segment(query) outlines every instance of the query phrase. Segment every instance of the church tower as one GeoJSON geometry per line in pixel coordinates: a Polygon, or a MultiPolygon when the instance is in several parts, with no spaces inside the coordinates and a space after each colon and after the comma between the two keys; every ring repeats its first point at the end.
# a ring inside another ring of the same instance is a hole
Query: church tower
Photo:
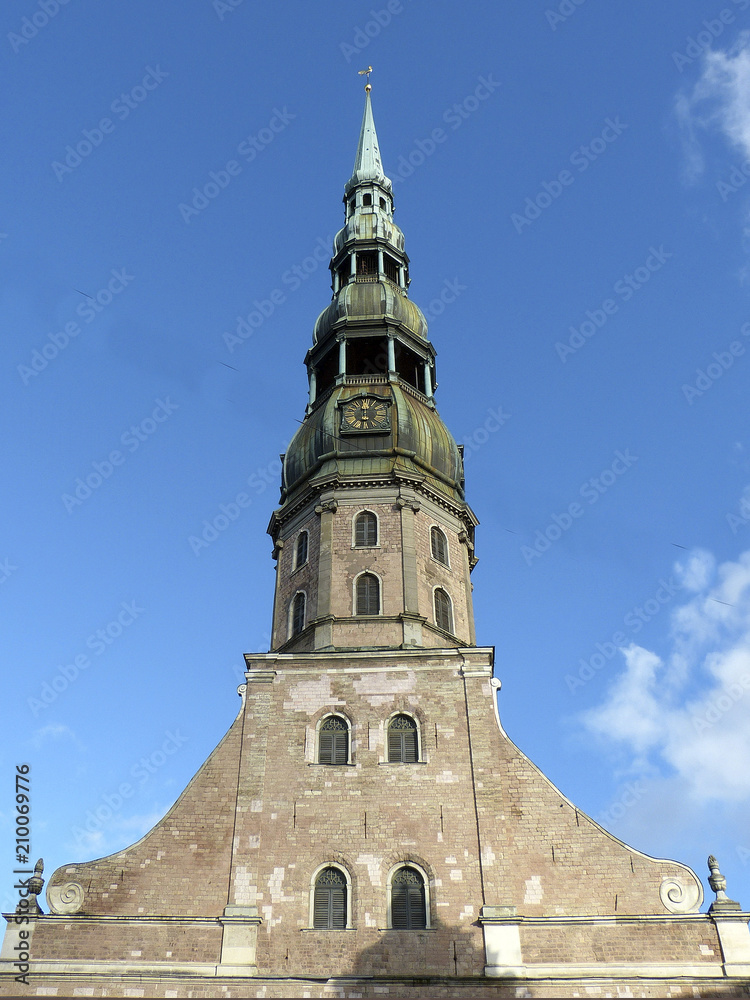
{"type": "Polygon", "coordinates": [[[368,86],[354,169],[344,191],[345,225],[335,237],[331,263],[333,299],[315,323],[312,347],[305,358],[310,388],[305,420],[292,441],[283,461],[282,506],[274,514],[269,527],[278,561],[271,648],[284,652],[341,649],[463,647],[475,644],[470,575],[474,563],[474,529],[477,522],[464,497],[462,454],[435,409],[435,351],[429,340],[425,315],[408,297],[409,263],[401,230],[395,223],[392,183],[383,170],[368,86]]]}
{"type": "Polygon", "coordinates": [[[476,646],[471,591],[476,519],[465,499],[462,454],[436,410],[435,356],[423,314],[408,296],[410,276],[403,235],[393,220],[393,190],[381,161],[368,87],[354,170],[344,189],[345,224],[335,238],[331,263],[333,299],[317,320],[306,359],[310,393],[302,423],[284,456],[281,500],[269,524],[277,564],[271,650],[247,655],[240,710],[225,736],[164,818],[138,842],[106,858],[61,866],[48,878],[46,914],[37,905],[43,882],[41,860],[27,885],[26,903],[10,914],[0,959],[0,994],[118,997],[285,997],[731,996],[750,988],[750,915],[728,898],[717,860],[711,857],[711,886],[718,896],[707,913],[699,913],[704,891],[695,873],[678,862],[651,858],[616,839],[572,804],[507,737],[500,723],[493,648],[476,646]]]}

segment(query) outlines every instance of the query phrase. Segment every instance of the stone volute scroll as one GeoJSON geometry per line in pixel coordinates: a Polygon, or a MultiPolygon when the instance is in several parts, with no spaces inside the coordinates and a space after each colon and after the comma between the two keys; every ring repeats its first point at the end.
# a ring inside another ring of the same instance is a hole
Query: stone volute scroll
{"type": "Polygon", "coordinates": [[[421,509],[421,501],[399,497],[396,502],[397,507],[402,510],[408,508],[412,510],[416,515],[421,509]]]}
{"type": "Polygon", "coordinates": [[[662,903],[669,912],[677,914],[695,912],[700,904],[701,900],[701,889],[697,881],[690,881],[687,877],[683,878],[673,876],[663,878],[659,888],[659,895],[662,903]]]}
{"type": "Polygon", "coordinates": [[[47,898],[53,913],[61,915],[71,915],[80,911],[83,905],[84,897],[83,887],[78,882],[69,882],[59,886],[52,886],[48,889],[47,898]]]}
{"type": "Polygon", "coordinates": [[[338,508],[338,503],[335,498],[328,500],[322,502],[315,507],[315,513],[319,515],[326,513],[335,513],[338,508]]]}
{"type": "Polygon", "coordinates": [[[237,693],[241,700],[239,709],[238,713],[238,717],[244,712],[246,703],[247,695],[247,683],[242,683],[237,688],[237,693]]]}

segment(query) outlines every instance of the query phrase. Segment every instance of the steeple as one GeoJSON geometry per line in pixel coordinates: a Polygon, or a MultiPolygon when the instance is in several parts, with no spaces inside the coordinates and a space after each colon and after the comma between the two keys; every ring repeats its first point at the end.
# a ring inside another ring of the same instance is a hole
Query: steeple
{"type": "Polygon", "coordinates": [[[405,294],[409,284],[408,257],[404,251],[404,235],[393,220],[394,208],[392,184],[384,172],[371,104],[371,85],[367,83],[365,105],[352,175],[344,187],[345,226],[337,235],[334,242],[334,255],[331,262],[332,289],[335,296],[355,276],[373,275],[372,280],[384,275],[405,294]],[[355,257],[355,240],[359,253],[355,257]]]}
{"type": "Polygon", "coordinates": [[[426,318],[408,296],[409,262],[400,228],[393,222],[393,188],[383,169],[368,85],[353,172],[344,189],[345,226],[335,236],[331,261],[332,300],[315,323],[312,346],[305,358],[309,381],[309,396],[304,418],[283,459],[281,505],[272,516],[269,528],[278,562],[271,649],[287,651],[370,648],[457,647],[475,644],[469,573],[476,562],[473,542],[476,519],[464,498],[462,453],[435,408],[435,350],[429,340],[426,318]]]}
{"type": "Polygon", "coordinates": [[[374,122],[370,94],[372,86],[368,83],[365,88],[366,94],[365,105],[353,171],[351,177],[345,186],[345,192],[348,196],[357,185],[367,181],[376,182],[389,192],[393,191],[390,179],[386,177],[383,169],[378,140],[374,122]]]}

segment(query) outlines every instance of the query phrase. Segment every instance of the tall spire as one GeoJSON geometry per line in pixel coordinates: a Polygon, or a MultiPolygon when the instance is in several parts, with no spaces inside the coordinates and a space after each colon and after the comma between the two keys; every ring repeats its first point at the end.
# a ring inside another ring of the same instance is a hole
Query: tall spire
{"type": "Polygon", "coordinates": [[[465,500],[461,451],[435,409],[435,350],[429,340],[427,322],[419,307],[408,297],[409,265],[402,232],[393,220],[393,191],[384,173],[374,124],[368,85],[353,174],[346,186],[344,225],[335,236],[331,263],[333,297],[314,325],[313,344],[305,358],[310,383],[307,411],[283,458],[281,503],[268,525],[278,562],[271,649],[297,653],[315,650],[474,646],[475,642],[470,575],[474,563],[474,528],[478,521],[465,500]]]}
{"type": "Polygon", "coordinates": [[[345,187],[346,195],[359,184],[365,182],[376,182],[389,191],[393,190],[391,180],[384,174],[372,109],[370,94],[371,86],[368,82],[365,88],[366,94],[365,105],[353,171],[352,175],[345,187]]]}

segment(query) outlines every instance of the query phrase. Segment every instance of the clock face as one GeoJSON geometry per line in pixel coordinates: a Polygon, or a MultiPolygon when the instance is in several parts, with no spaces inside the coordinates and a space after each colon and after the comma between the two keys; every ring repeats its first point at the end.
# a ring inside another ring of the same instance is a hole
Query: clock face
{"type": "Polygon", "coordinates": [[[341,430],[346,431],[380,431],[389,429],[389,415],[387,403],[379,399],[370,397],[362,397],[347,402],[342,408],[342,415],[341,430]]]}

